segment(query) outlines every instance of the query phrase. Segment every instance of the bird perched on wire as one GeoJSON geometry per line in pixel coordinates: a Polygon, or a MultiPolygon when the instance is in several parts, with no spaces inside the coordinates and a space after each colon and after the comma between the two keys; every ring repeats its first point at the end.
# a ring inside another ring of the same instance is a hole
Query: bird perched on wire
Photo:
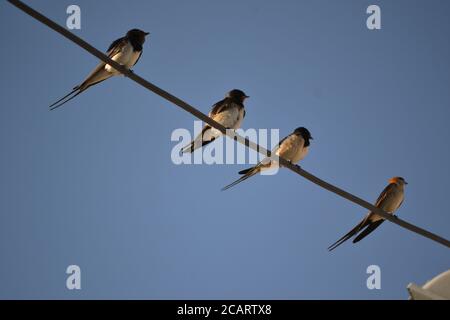
{"type": "MultiPolygon", "coordinates": [[[[129,69],[135,65],[142,55],[145,38],[149,33],[138,29],[131,29],[125,36],[114,41],[109,47],[106,54],[111,59],[129,69]]],[[[90,87],[103,81],[113,76],[121,74],[120,72],[103,62],[100,62],[97,66],[82,83],[73,88],[71,92],[48,107],[52,110],[56,109],[72,99],[90,87]]]]}
{"type": "MultiPolygon", "coordinates": [[[[303,159],[308,153],[311,139],[313,139],[307,128],[299,127],[294,130],[291,134],[281,140],[277,146],[272,152],[272,153],[294,164],[303,159]]],[[[255,166],[241,171],[238,173],[243,175],[242,177],[230,184],[221,189],[226,190],[247,179],[261,172],[261,171],[270,169],[278,166],[278,162],[275,159],[265,158],[255,166]]]]}
{"type": "MultiPolygon", "coordinates": [[[[222,100],[213,105],[211,110],[208,116],[223,126],[228,129],[239,129],[246,114],[244,104],[245,99],[250,98],[242,90],[234,89],[227,93],[226,97],[222,100]]],[[[197,149],[206,145],[214,141],[218,137],[222,135],[222,132],[214,128],[207,124],[206,123],[200,134],[195,139],[182,149],[182,153],[189,153],[193,152],[197,149]]]]}
{"type": "MultiPolygon", "coordinates": [[[[382,192],[374,205],[387,213],[393,215],[396,210],[400,207],[404,199],[404,187],[407,183],[403,177],[394,177],[389,180],[389,184],[382,192]]],[[[357,243],[376,229],[386,219],[370,211],[363,220],[345,235],[329,247],[328,250],[331,251],[355,235],[359,233],[352,242],[357,243]]]]}

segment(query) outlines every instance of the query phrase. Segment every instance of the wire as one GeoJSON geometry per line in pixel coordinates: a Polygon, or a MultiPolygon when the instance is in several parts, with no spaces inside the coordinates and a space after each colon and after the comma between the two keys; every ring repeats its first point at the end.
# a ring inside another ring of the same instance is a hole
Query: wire
{"type": "MultiPolygon", "coordinates": [[[[164,90],[149,82],[123,66],[112,60],[103,53],[80,38],[19,0],[6,0],[16,7],[78,45],[99,59],[108,64],[132,80],[156,94],[178,106],[190,113],[204,122],[219,130],[224,134],[244,145],[269,157],[271,156],[271,152],[255,143],[237,134],[232,130],[226,130],[226,128],[184,101],[164,90]]],[[[450,241],[442,237],[387,213],[381,209],[362,199],[319,178],[299,167],[280,157],[278,163],[317,185],[346,199],[370,211],[375,213],[389,221],[409,230],[450,248],[450,241]]]]}

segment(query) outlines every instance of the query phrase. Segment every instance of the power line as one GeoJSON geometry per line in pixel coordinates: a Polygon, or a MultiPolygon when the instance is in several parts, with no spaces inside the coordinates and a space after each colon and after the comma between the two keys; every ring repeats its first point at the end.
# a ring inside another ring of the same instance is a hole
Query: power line
{"type": "MultiPolygon", "coordinates": [[[[56,23],[30,7],[18,0],[8,0],[11,4],[78,45],[99,59],[108,64],[132,80],[156,94],[178,106],[225,134],[250,148],[267,156],[271,157],[271,152],[255,143],[237,134],[231,130],[226,130],[226,128],[195,108],[177,97],[151,83],[109,58],[102,52],[56,23]]],[[[442,237],[387,213],[381,209],[362,199],[319,178],[299,167],[280,157],[278,163],[317,185],[369,210],[402,227],[432,240],[450,248],[450,241],[442,237]]]]}

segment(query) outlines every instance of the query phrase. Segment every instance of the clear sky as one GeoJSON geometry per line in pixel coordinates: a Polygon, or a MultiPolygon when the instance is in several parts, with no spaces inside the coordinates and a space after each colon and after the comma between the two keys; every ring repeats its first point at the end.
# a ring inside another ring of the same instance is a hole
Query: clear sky
{"type": "MultiPolygon", "coordinates": [[[[125,78],[117,77],[92,88],[57,111],[49,112],[47,107],[81,81],[97,63],[96,58],[2,0],[0,4],[1,67],[0,124],[0,298],[34,298],[245,299],[406,299],[408,282],[421,284],[450,267],[449,249],[387,222],[356,246],[349,241],[331,253],[326,248],[355,225],[367,211],[320,188],[285,169],[274,176],[257,176],[223,193],[219,189],[235,179],[244,165],[174,165],[171,160],[171,132],[179,127],[192,130],[194,117],[125,78]],[[67,291],[65,268],[73,263],[82,267],[82,290],[67,291]],[[366,289],[366,268],[373,263],[381,268],[381,290],[366,289]]],[[[101,50],[135,26],[151,33],[135,72],[206,112],[232,88],[243,89],[249,96],[243,128],[278,128],[283,137],[299,126],[306,126],[315,138],[303,168],[371,202],[376,199],[390,177],[400,175],[407,179],[406,200],[397,215],[449,239],[448,182],[450,178],[449,123],[450,111],[450,26],[448,1],[228,1],[60,1],[38,0],[27,3],[64,26],[68,4],[80,5],[82,25],[75,33],[101,50]],[[377,3],[382,9],[382,30],[371,31],[366,28],[366,7],[377,3]]]]}

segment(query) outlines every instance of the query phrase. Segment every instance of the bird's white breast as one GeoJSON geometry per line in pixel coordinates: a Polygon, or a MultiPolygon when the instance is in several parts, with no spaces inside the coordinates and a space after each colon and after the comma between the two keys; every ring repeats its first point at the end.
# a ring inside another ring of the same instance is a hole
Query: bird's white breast
{"type": "Polygon", "coordinates": [[[285,139],[276,152],[277,155],[281,157],[294,163],[296,163],[301,160],[306,156],[308,152],[308,148],[304,146],[304,139],[300,136],[293,134],[285,139]]]}
{"type": "MultiPolygon", "coordinates": [[[[127,68],[131,68],[136,62],[140,56],[141,52],[137,51],[135,51],[130,43],[126,43],[128,44],[122,48],[122,50],[113,56],[112,59],[113,60],[127,68]]],[[[106,65],[105,68],[107,71],[116,74],[120,73],[119,72],[109,65],[106,65]]]]}
{"type": "Polygon", "coordinates": [[[244,108],[242,108],[238,109],[238,111],[237,120],[235,124],[232,128],[235,129],[239,129],[241,126],[242,122],[244,118],[244,114],[245,112],[244,108]]]}
{"type": "Polygon", "coordinates": [[[237,129],[240,128],[243,118],[244,109],[242,107],[241,110],[238,106],[234,106],[229,108],[228,109],[217,114],[213,117],[213,119],[227,128],[237,129]]]}

